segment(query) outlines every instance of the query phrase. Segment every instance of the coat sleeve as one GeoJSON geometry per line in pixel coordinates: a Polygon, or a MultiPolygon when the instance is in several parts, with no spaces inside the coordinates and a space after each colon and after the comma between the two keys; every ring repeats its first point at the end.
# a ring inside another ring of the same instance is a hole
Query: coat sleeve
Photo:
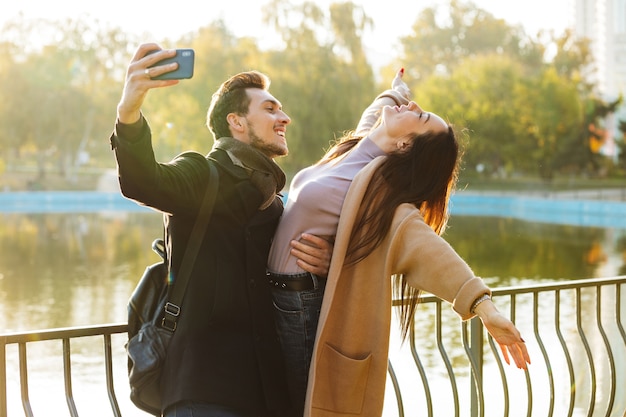
{"type": "Polygon", "coordinates": [[[141,204],[166,213],[174,214],[195,215],[200,205],[206,189],[210,180],[208,162],[204,156],[196,152],[186,152],[165,163],[161,163],[156,160],[152,144],[151,132],[145,120],[140,130],[135,130],[132,138],[128,136],[128,129],[122,129],[117,126],[110,139],[116,158],[119,184],[123,195],[141,204]]]}
{"type": "Polygon", "coordinates": [[[470,312],[471,305],[479,297],[484,294],[491,294],[490,290],[485,284],[481,278],[476,277],[470,267],[442,237],[438,235],[424,221],[422,217],[416,209],[407,205],[397,209],[401,212],[395,214],[402,219],[398,222],[393,221],[396,226],[389,254],[393,257],[394,273],[399,274],[404,274],[407,283],[413,287],[430,293],[452,304],[454,310],[464,321],[471,318],[475,315],[470,312]]]}

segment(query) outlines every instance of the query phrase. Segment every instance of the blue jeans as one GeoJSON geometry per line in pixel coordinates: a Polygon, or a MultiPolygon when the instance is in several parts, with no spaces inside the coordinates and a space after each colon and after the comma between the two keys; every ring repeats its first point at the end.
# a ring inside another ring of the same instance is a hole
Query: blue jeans
{"type": "Polygon", "coordinates": [[[326,281],[313,277],[316,286],[313,290],[293,291],[275,288],[272,289],[276,325],[278,334],[283,352],[287,379],[294,416],[302,416],[303,412],[307,386],[309,368],[311,360],[326,281]]]}
{"type": "Polygon", "coordinates": [[[256,415],[240,411],[227,407],[219,405],[202,403],[189,401],[184,401],[167,408],[164,414],[163,412],[163,417],[261,417],[256,415]]]}

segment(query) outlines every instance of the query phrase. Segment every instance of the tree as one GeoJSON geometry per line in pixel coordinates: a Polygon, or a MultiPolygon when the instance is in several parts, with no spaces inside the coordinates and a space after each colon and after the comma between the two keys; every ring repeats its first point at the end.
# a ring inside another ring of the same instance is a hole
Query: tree
{"type": "MultiPolygon", "coordinates": [[[[560,172],[592,174],[602,166],[602,155],[592,152],[604,116],[614,105],[598,99],[592,82],[593,62],[588,41],[567,32],[559,36],[541,31],[534,39],[470,3],[453,0],[444,8],[426,8],[417,18],[411,34],[401,39],[403,50],[392,62],[404,62],[406,80],[422,107],[440,114],[455,124],[465,147],[466,174],[481,168],[484,173],[502,175],[530,174],[549,179],[560,172]]],[[[271,92],[280,100],[293,122],[287,130],[291,156],[278,160],[289,175],[317,160],[334,138],[355,127],[361,113],[379,91],[385,88],[397,70],[396,64],[383,69],[382,85],[376,86],[371,65],[367,61],[362,39],[373,23],[362,8],[349,1],[332,3],[326,10],[311,1],[295,5],[285,0],[271,0],[265,7],[263,19],[283,40],[262,49],[254,38],[238,38],[219,19],[174,40],[163,40],[162,45],[188,45],[197,51],[194,77],[170,88],[152,90],[142,109],[151,125],[157,159],[166,160],[182,150],[193,149],[206,154],[214,141],[204,122],[212,94],[225,79],[238,72],[255,68],[271,76],[271,92]]],[[[0,64],[0,123],[0,169],[12,169],[18,164],[34,166],[37,160],[39,177],[54,169],[72,180],[87,154],[91,166],[111,167],[110,150],[106,140],[110,135],[128,61],[139,41],[115,27],[102,26],[98,21],[83,17],[59,22],[14,20],[0,29],[0,50],[5,58],[0,64]]]]}
{"type": "Polygon", "coordinates": [[[588,40],[575,38],[569,30],[557,37],[554,33],[539,32],[536,38],[527,37],[520,28],[510,26],[470,3],[451,0],[447,6],[447,14],[435,8],[424,9],[415,23],[412,34],[402,39],[404,61],[408,62],[409,74],[413,76],[413,90],[419,93],[418,99],[423,103],[434,102],[433,111],[446,112],[456,124],[463,123],[469,138],[465,158],[468,168],[479,168],[487,174],[509,174],[517,173],[536,174],[549,181],[558,171],[581,172],[597,166],[589,150],[589,139],[581,137],[581,132],[586,131],[589,123],[584,120],[586,105],[593,97],[591,79],[593,63],[588,40]],[[445,85],[447,92],[435,87],[430,87],[434,84],[445,85]]]}
{"type": "Polygon", "coordinates": [[[516,129],[520,137],[528,138],[531,145],[524,154],[529,158],[519,158],[520,167],[526,168],[526,172],[535,173],[545,180],[551,180],[558,169],[577,166],[576,159],[573,153],[585,151],[573,145],[577,143],[583,116],[583,108],[577,89],[577,85],[569,82],[566,78],[559,76],[553,67],[546,67],[543,71],[528,79],[524,89],[518,89],[518,109],[524,109],[516,129]]]}
{"type": "Polygon", "coordinates": [[[586,110],[583,125],[579,135],[579,139],[580,147],[585,151],[580,153],[580,165],[589,175],[598,175],[603,166],[603,159],[607,159],[600,153],[601,148],[609,138],[608,130],[606,126],[607,116],[616,112],[617,108],[622,104],[622,97],[617,98],[614,102],[607,102],[593,96],[586,100],[586,110]]]}
{"type": "Polygon", "coordinates": [[[406,65],[408,73],[412,79],[423,80],[434,73],[443,74],[450,74],[459,63],[469,57],[482,54],[509,54],[516,55],[520,54],[521,36],[521,29],[509,26],[504,20],[495,18],[491,13],[476,7],[472,2],[465,3],[457,0],[452,0],[444,6],[426,8],[419,15],[412,28],[414,33],[400,39],[403,51],[401,59],[406,65]],[[441,12],[442,8],[449,13],[441,12]]]}
{"type": "Polygon", "coordinates": [[[118,68],[115,58],[125,49],[126,42],[120,35],[119,30],[105,31],[94,22],[73,20],[58,22],[39,20],[34,22],[17,20],[5,27],[1,33],[6,48],[15,52],[2,73],[8,82],[2,84],[2,95],[10,96],[12,105],[4,109],[0,116],[6,123],[6,127],[0,137],[0,143],[19,157],[25,149],[31,149],[37,162],[37,180],[44,178],[48,169],[55,167],[70,179],[86,153],[95,136],[107,136],[105,132],[111,128],[115,112],[115,102],[109,92],[114,73],[110,68],[118,68]],[[29,41],[33,37],[35,25],[37,34],[44,33],[49,41],[34,47],[29,41]]]}
{"type": "Polygon", "coordinates": [[[517,135],[515,127],[519,122],[523,108],[519,108],[516,96],[523,83],[523,70],[519,64],[509,57],[497,55],[473,56],[461,63],[447,76],[440,75],[432,76],[413,90],[419,93],[419,101],[423,108],[441,115],[453,123],[457,132],[465,142],[463,159],[466,167],[472,171],[477,170],[490,174],[512,173],[518,166],[518,161],[521,150],[531,148],[530,144],[517,135]]]}
{"type": "Polygon", "coordinates": [[[618,156],[618,160],[620,168],[626,173],[626,120],[619,120],[619,130],[621,133],[621,138],[616,141],[619,155],[618,156]]]}
{"type": "Polygon", "coordinates": [[[361,9],[350,2],[332,4],[328,15],[311,1],[295,6],[288,2],[276,0],[267,5],[264,11],[264,18],[282,37],[285,48],[268,51],[268,66],[273,79],[277,80],[272,90],[283,103],[294,123],[287,129],[291,157],[279,161],[290,174],[318,159],[333,137],[348,129],[354,128],[362,111],[376,94],[371,66],[366,65],[364,49],[360,40],[363,31],[368,27],[370,20],[361,9]]]}

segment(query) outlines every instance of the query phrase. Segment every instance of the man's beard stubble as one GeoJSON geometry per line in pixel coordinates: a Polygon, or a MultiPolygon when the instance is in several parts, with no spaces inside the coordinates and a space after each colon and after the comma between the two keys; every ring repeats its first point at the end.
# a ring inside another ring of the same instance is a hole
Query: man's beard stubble
{"type": "Polygon", "coordinates": [[[250,145],[265,155],[272,159],[279,156],[284,156],[288,155],[288,149],[286,144],[285,147],[272,143],[268,143],[256,134],[253,126],[249,123],[249,131],[250,145]]]}

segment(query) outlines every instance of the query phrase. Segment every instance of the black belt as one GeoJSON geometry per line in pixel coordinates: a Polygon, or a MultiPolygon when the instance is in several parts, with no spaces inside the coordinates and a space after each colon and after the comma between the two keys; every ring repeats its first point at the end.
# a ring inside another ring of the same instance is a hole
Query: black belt
{"type": "Polygon", "coordinates": [[[302,291],[316,289],[315,280],[319,283],[323,282],[323,279],[319,277],[313,277],[311,273],[306,273],[295,275],[291,275],[275,274],[268,271],[267,275],[269,283],[272,287],[292,291],[302,291]]]}

